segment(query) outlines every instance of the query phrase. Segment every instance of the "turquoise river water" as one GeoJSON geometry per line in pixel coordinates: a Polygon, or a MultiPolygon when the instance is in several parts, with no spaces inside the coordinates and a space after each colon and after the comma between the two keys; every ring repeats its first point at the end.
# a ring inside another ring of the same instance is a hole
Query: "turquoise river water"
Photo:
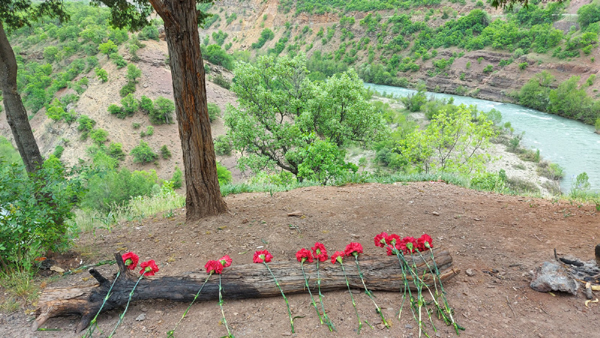
{"type": "MultiPolygon", "coordinates": [[[[453,97],[455,104],[475,105],[481,110],[486,112],[494,108],[502,113],[503,123],[509,121],[517,133],[525,132],[522,142],[525,146],[534,149],[539,149],[543,158],[560,165],[565,170],[565,176],[561,183],[562,192],[568,192],[571,188],[573,179],[580,173],[585,171],[588,175],[592,190],[600,191],[600,135],[594,132],[594,127],[576,121],[545,113],[513,104],[502,103],[454,95],[428,92],[427,95],[439,98],[448,98],[453,97]]],[[[366,83],[365,86],[381,93],[393,94],[397,96],[404,96],[417,92],[411,89],[366,83]]]]}

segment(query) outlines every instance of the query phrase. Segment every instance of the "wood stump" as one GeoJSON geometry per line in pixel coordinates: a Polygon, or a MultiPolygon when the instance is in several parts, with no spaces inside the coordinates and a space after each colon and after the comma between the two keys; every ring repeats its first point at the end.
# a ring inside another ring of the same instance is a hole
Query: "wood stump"
{"type": "MultiPolygon", "coordinates": [[[[95,285],[66,288],[47,288],[40,297],[36,311],[37,318],[31,326],[34,331],[50,317],[75,314],[82,316],[75,332],[80,332],[86,328],[98,311],[114,279],[108,280],[93,268],[88,271],[99,283],[95,285]]],[[[264,264],[246,264],[244,265],[233,265],[224,270],[222,275],[223,299],[242,299],[280,296],[280,292],[264,264]]],[[[208,275],[203,272],[192,272],[182,276],[146,277],[138,284],[131,301],[154,299],[162,299],[190,303],[208,275]]],[[[396,256],[376,256],[360,255],[359,261],[366,285],[372,291],[398,292],[404,289],[402,272],[396,256]]],[[[424,283],[431,284],[433,276],[430,269],[437,265],[443,283],[461,272],[452,268],[452,258],[447,250],[434,249],[435,264],[427,251],[422,256],[407,257],[408,262],[416,265],[420,276],[424,276],[424,283]]],[[[307,293],[299,261],[294,261],[268,263],[284,291],[287,294],[307,293]]],[[[140,275],[125,268],[121,255],[117,253],[115,257],[121,274],[114,286],[110,297],[103,308],[102,312],[114,309],[126,305],[131,290],[140,275]]],[[[333,265],[328,261],[320,263],[321,288],[322,292],[346,289],[346,281],[339,265],[333,265]]],[[[343,261],[351,288],[363,289],[353,257],[348,257],[343,261]]],[[[218,277],[214,276],[208,280],[197,301],[218,300],[218,277]]],[[[316,289],[316,263],[304,265],[311,289],[316,289]]],[[[410,288],[416,290],[411,277],[407,275],[410,288]]]]}

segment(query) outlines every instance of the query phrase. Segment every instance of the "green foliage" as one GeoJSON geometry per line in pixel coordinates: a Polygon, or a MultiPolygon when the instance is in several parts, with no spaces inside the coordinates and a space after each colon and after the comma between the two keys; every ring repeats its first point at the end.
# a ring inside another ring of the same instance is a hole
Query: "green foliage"
{"type": "Polygon", "coordinates": [[[154,104],[152,100],[146,96],[142,96],[140,100],[140,108],[144,113],[148,114],[153,111],[154,107],[154,104]]]}
{"type": "Polygon", "coordinates": [[[349,172],[355,173],[359,168],[355,165],[344,161],[345,155],[345,151],[341,149],[334,143],[327,140],[322,140],[313,133],[306,138],[310,139],[309,143],[291,156],[290,159],[299,162],[297,178],[318,182],[323,185],[349,172]]]}
{"type": "Polygon", "coordinates": [[[127,64],[128,63],[124,60],[123,56],[118,53],[115,52],[115,53],[110,54],[109,58],[117,67],[118,68],[122,68],[126,66],[127,64]]]}
{"type": "Polygon", "coordinates": [[[78,126],[77,130],[82,133],[81,136],[81,140],[86,140],[89,134],[92,130],[95,125],[96,125],[96,121],[90,118],[86,115],[81,115],[78,120],[79,125],[78,126]]]}
{"type": "Polygon", "coordinates": [[[600,131],[600,117],[596,119],[595,123],[595,127],[596,131],[600,131]]]}
{"type": "Polygon", "coordinates": [[[170,151],[167,146],[168,145],[163,145],[160,150],[162,158],[164,159],[168,159],[172,157],[172,155],[170,151]]]}
{"type": "Polygon", "coordinates": [[[136,88],[135,83],[129,82],[128,82],[120,89],[120,93],[119,91],[121,97],[125,97],[129,95],[132,95],[136,90],[136,88]]]}
{"type": "Polygon", "coordinates": [[[95,143],[98,145],[102,145],[103,144],[107,141],[108,133],[109,132],[105,130],[100,128],[99,129],[95,129],[90,132],[90,137],[93,141],[95,143]]]}
{"type": "Polygon", "coordinates": [[[229,80],[228,80],[220,74],[218,74],[212,78],[212,82],[226,89],[230,89],[231,88],[231,84],[229,80]]]}
{"type": "Polygon", "coordinates": [[[96,69],[95,67],[95,73],[96,75],[103,83],[108,81],[108,74],[106,70],[97,67],[96,69]]]}
{"type": "Polygon", "coordinates": [[[133,157],[133,163],[140,163],[144,164],[153,162],[158,158],[158,154],[154,153],[147,143],[141,140],[140,139],[140,144],[132,149],[130,153],[133,157]]]}
{"type": "Polygon", "coordinates": [[[474,189],[486,191],[492,191],[500,193],[506,193],[508,189],[507,186],[507,177],[505,172],[502,168],[498,174],[486,172],[476,174],[471,180],[470,187],[474,189]]]}
{"type": "Polygon", "coordinates": [[[222,46],[225,40],[228,36],[228,34],[220,30],[218,32],[214,32],[212,33],[212,37],[215,42],[218,46],[222,46]]]}
{"type": "Polygon", "coordinates": [[[119,161],[120,161],[124,160],[126,155],[122,149],[122,144],[120,143],[115,143],[111,142],[108,147],[106,151],[107,155],[119,161]]]}
{"type": "Polygon", "coordinates": [[[0,250],[2,254],[0,258],[0,271],[7,274],[16,271],[29,271],[34,259],[50,251],[60,252],[70,246],[73,233],[68,221],[74,217],[72,210],[77,200],[85,192],[80,178],[71,178],[58,158],[51,154],[40,170],[33,174],[27,175],[22,165],[15,163],[0,163],[0,207],[2,211],[0,215],[0,250]]]}
{"type": "MultiPolygon", "coordinates": [[[[238,95],[239,107],[229,106],[225,118],[225,123],[229,128],[229,136],[234,149],[241,151],[244,155],[238,162],[240,167],[257,172],[266,168],[273,169],[277,166],[298,176],[303,162],[309,160],[305,155],[310,152],[320,149],[329,149],[330,144],[340,147],[356,142],[371,142],[375,137],[377,132],[384,129],[382,117],[369,101],[369,94],[353,70],[322,81],[313,82],[309,81],[305,55],[300,55],[294,58],[269,56],[258,57],[257,64],[236,68],[235,73],[236,81],[231,88],[238,95]],[[319,143],[312,133],[328,140],[325,145],[319,143]]],[[[307,164],[302,170],[308,177],[312,169],[316,174],[320,170],[307,164]]],[[[328,155],[323,155],[327,160],[332,158],[328,155]]]]}
{"type": "Polygon", "coordinates": [[[158,178],[154,170],[149,172],[141,171],[137,171],[131,172],[128,168],[123,168],[117,171],[112,168],[102,170],[90,177],[88,182],[89,190],[85,197],[81,203],[81,207],[85,209],[98,210],[104,212],[108,212],[121,205],[127,204],[131,198],[139,196],[148,196],[152,194],[153,190],[158,185],[158,178]]]}
{"type": "Polygon", "coordinates": [[[121,108],[123,116],[118,116],[122,118],[126,116],[130,116],[134,115],[134,113],[138,111],[140,103],[133,95],[134,94],[128,94],[128,95],[121,99],[122,108],[121,108]]]}
{"type": "Polygon", "coordinates": [[[154,107],[149,114],[150,119],[153,124],[168,124],[173,123],[172,116],[175,109],[175,106],[172,100],[159,96],[154,102],[154,107]]]}
{"type": "Polygon", "coordinates": [[[578,16],[577,17],[577,22],[582,26],[580,27],[585,28],[591,24],[600,21],[600,6],[597,4],[588,4],[580,7],[577,12],[578,16]]]}
{"type": "Polygon", "coordinates": [[[59,101],[58,99],[55,99],[52,104],[47,108],[46,113],[47,116],[54,121],[61,121],[66,113],[59,101]]]}
{"type": "Polygon", "coordinates": [[[493,70],[493,66],[491,65],[487,65],[483,70],[484,73],[491,73],[493,70]]]}
{"type": "Polygon", "coordinates": [[[211,123],[219,117],[221,116],[221,110],[218,105],[217,105],[213,103],[208,103],[208,110],[209,118],[211,123]]]}
{"type": "Polygon", "coordinates": [[[133,64],[128,64],[127,67],[127,72],[126,77],[130,83],[137,83],[138,78],[140,78],[142,74],[141,70],[136,66],[133,64]]]}
{"type": "Polygon", "coordinates": [[[256,43],[252,43],[251,47],[254,49],[259,49],[263,47],[266,42],[273,39],[275,35],[273,31],[269,28],[265,28],[261,33],[261,35],[256,43]]]}
{"type": "Polygon", "coordinates": [[[425,85],[419,85],[417,93],[413,94],[410,94],[406,96],[401,98],[401,102],[404,104],[405,108],[412,112],[416,112],[421,111],[421,107],[427,102],[427,98],[425,92],[425,85]]]}
{"type": "Polygon", "coordinates": [[[98,48],[103,54],[110,55],[118,52],[118,47],[113,41],[109,40],[108,41],[99,45],[98,48]]]}
{"type": "Polygon", "coordinates": [[[152,126],[147,126],[146,131],[142,131],[140,134],[141,137],[152,136],[154,132],[154,127],[152,126]]]}
{"type": "Polygon", "coordinates": [[[214,64],[220,65],[229,70],[232,70],[234,66],[234,61],[232,56],[230,55],[217,44],[213,44],[206,47],[207,48],[202,48],[203,57],[208,61],[214,64]]]}
{"type": "Polygon", "coordinates": [[[477,149],[485,149],[489,144],[489,139],[495,135],[493,123],[482,115],[474,117],[475,108],[462,105],[452,112],[441,110],[424,130],[417,129],[400,143],[401,152],[418,171],[428,173],[433,172],[478,173],[484,172],[486,163],[489,159],[489,155],[484,152],[478,152],[477,149]]]}
{"type": "Polygon", "coordinates": [[[524,63],[520,63],[518,66],[520,70],[525,70],[527,68],[528,64],[527,62],[522,62],[524,63]]]}
{"type": "Polygon", "coordinates": [[[56,46],[47,46],[49,47],[45,47],[43,51],[43,55],[46,60],[51,63],[55,61],[56,61],[57,54],[60,52],[56,46]]]}
{"type": "Polygon", "coordinates": [[[154,40],[159,41],[159,33],[157,28],[153,25],[146,25],[138,35],[139,40],[154,40]]]}
{"type": "Polygon", "coordinates": [[[231,183],[232,179],[232,175],[231,173],[227,168],[223,166],[218,162],[216,163],[217,167],[217,172],[219,184],[222,185],[231,183]]]}
{"type": "Polygon", "coordinates": [[[180,168],[176,166],[172,177],[170,181],[172,182],[173,186],[174,189],[178,189],[182,187],[183,181],[183,174],[180,168]]]}
{"type": "Polygon", "coordinates": [[[64,151],[64,147],[60,145],[57,145],[54,150],[53,155],[58,159],[60,159],[64,151]]]}
{"type": "Polygon", "coordinates": [[[220,155],[221,156],[225,155],[230,156],[232,151],[232,146],[231,142],[228,137],[224,135],[219,135],[214,141],[214,147],[216,155],[220,155]]]}

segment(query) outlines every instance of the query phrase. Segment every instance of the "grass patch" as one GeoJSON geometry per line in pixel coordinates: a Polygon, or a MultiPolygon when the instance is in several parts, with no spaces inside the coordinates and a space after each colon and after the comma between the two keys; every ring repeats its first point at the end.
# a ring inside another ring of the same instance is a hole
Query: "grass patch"
{"type": "Polygon", "coordinates": [[[517,178],[508,178],[506,182],[509,189],[517,194],[535,194],[539,195],[540,191],[538,187],[533,183],[523,179],[517,178]]]}
{"type": "Polygon", "coordinates": [[[537,164],[539,165],[538,166],[537,171],[538,175],[545,177],[552,180],[559,180],[563,178],[564,176],[564,171],[558,164],[554,163],[550,163],[546,161],[542,161],[537,164]]]}
{"type": "Polygon", "coordinates": [[[38,297],[39,286],[33,280],[31,271],[16,271],[12,273],[0,275],[0,282],[7,296],[1,304],[0,302],[0,310],[8,312],[14,312],[22,305],[32,304],[38,297]]]}

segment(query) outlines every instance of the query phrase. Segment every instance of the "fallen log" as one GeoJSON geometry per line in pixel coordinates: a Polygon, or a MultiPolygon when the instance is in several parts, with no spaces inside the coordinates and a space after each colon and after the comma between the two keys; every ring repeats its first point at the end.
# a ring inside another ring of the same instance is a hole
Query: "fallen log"
{"type": "MultiPolygon", "coordinates": [[[[36,311],[37,317],[31,327],[34,331],[47,320],[52,317],[75,314],[80,315],[81,319],[75,330],[79,332],[86,328],[99,309],[113,281],[105,278],[96,270],[92,268],[88,272],[98,281],[97,285],[66,288],[47,288],[40,297],[36,311]]],[[[223,295],[224,299],[242,299],[280,296],[280,292],[263,264],[233,265],[224,270],[222,277],[223,295]]],[[[163,299],[190,303],[207,276],[204,272],[191,272],[184,276],[148,277],[139,282],[131,301],[154,299],[163,299]]],[[[398,292],[404,288],[403,278],[397,257],[393,256],[376,256],[361,255],[359,261],[368,288],[373,291],[383,291],[398,292]]],[[[306,293],[305,284],[299,263],[294,261],[268,263],[286,294],[306,293]]],[[[117,253],[115,257],[121,274],[114,286],[110,297],[101,312],[124,306],[127,302],[129,294],[137,280],[139,275],[125,268],[121,255],[117,253]]],[[[320,264],[321,291],[346,290],[346,281],[339,265],[333,265],[329,262],[320,264]]],[[[452,258],[447,250],[435,249],[435,261],[444,282],[461,272],[452,268],[452,258]]],[[[435,267],[430,256],[427,252],[422,259],[418,256],[408,257],[409,263],[414,262],[425,283],[432,284],[432,276],[429,269],[435,267]]],[[[346,258],[345,266],[351,288],[362,289],[362,283],[358,275],[355,263],[352,258],[346,258]]],[[[218,278],[210,278],[197,301],[218,299],[218,278]]],[[[316,287],[316,264],[305,264],[305,269],[311,289],[316,287]]],[[[417,289],[408,275],[410,289],[417,289]]]]}

